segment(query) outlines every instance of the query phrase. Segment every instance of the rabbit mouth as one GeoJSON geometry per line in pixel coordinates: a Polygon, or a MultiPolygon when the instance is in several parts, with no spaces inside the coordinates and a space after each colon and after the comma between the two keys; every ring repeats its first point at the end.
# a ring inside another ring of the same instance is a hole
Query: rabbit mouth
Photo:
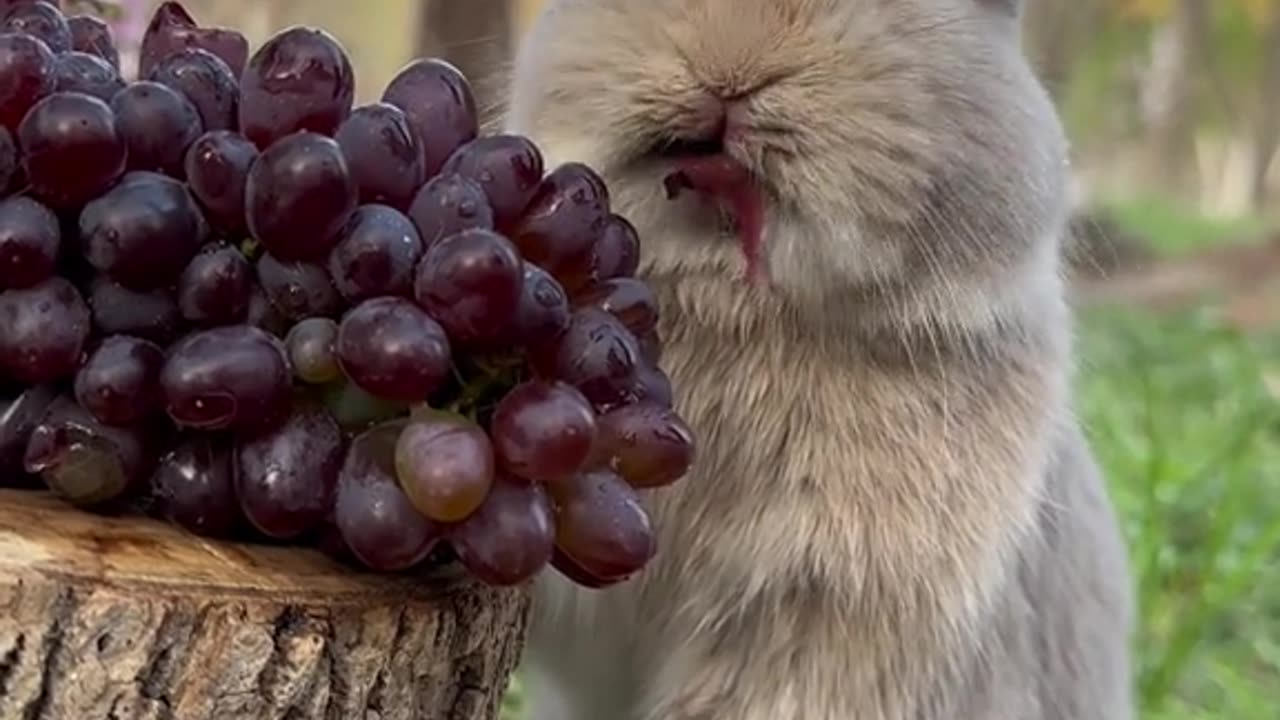
{"type": "Polygon", "coordinates": [[[687,154],[676,162],[675,169],[664,177],[664,186],[668,200],[674,200],[687,190],[696,192],[704,198],[717,204],[732,215],[738,241],[746,263],[748,281],[757,285],[767,285],[769,281],[768,269],[765,264],[763,244],[763,214],[764,194],[748,168],[742,163],[723,152],[702,154],[687,154]]]}

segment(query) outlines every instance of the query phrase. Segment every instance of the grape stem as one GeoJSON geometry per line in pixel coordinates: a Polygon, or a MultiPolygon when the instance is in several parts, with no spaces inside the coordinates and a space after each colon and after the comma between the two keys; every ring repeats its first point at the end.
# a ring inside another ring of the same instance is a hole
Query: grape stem
{"type": "Polygon", "coordinates": [[[239,246],[240,251],[247,257],[254,260],[260,247],[258,241],[251,237],[246,237],[241,242],[239,246]]]}
{"type": "Polygon", "coordinates": [[[518,384],[521,379],[522,360],[517,356],[493,356],[486,358],[478,358],[474,361],[478,371],[475,377],[467,379],[462,371],[455,365],[451,368],[463,391],[445,408],[449,411],[466,416],[474,422],[478,422],[479,413],[486,408],[481,406],[482,402],[492,397],[496,393],[501,394],[518,384]]]}

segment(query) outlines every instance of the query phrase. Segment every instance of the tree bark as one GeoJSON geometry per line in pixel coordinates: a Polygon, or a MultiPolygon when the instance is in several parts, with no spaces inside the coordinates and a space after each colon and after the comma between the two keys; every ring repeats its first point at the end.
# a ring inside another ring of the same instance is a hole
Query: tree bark
{"type": "Polygon", "coordinates": [[[1163,188],[1178,194],[1192,192],[1195,181],[1195,80],[1201,76],[1197,71],[1197,59],[1203,67],[1204,35],[1208,21],[1208,7],[1205,0],[1176,0],[1170,18],[1155,30],[1152,41],[1152,52],[1142,96],[1143,113],[1149,141],[1147,148],[1147,175],[1152,187],[1163,188]]]}
{"type": "Polygon", "coordinates": [[[511,0],[426,0],[423,4],[416,49],[416,55],[442,58],[458,67],[471,82],[483,123],[489,123],[501,114],[501,104],[505,95],[513,43],[513,36],[511,0]]]}
{"type": "Polygon", "coordinates": [[[1265,207],[1268,197],[1268,176],[1280,142],[1280,9],[1273,9],[1263,41],[1263,51],[1264,55],[1256,129],[1254,134],[1250,183],[1251,202],[1255,212],[1265,207]]]}
{"type": "Polygon", "coordinates": [[[1098,9],[1096,0],[1076,0],[1070,3],[1032,2],[1027,4],[1023,24],[1024,49],[1046,89],[1056,102],[1063,102],[1070,85],[1082,44],[1093,35],[1097,22],[1098,9]]]}
{"type": "Polygon", "coordinates": [[[494,720],[525,637],[529,595],[525,591],[489,589],[450,567],[431,579],[357,573],[306,549],[209,542],[157,521],[136,517],[105,517],[74,510],[43,492],[0,490],[0,719],[28,720],[494,720]]]}

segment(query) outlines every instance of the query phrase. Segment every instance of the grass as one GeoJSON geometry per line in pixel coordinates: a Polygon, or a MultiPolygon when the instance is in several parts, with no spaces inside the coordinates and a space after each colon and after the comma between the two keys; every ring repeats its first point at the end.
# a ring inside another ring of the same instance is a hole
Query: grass
{"type": "MultiPolygon", "coordinates": [[[[1160,317],[1135,310],[1101,310],[1079,317],[1080,366],[1076,390],[1081,416],[1105,472],[1127,536],[1141,623],[1133,639],[1141,720],[1274,720],[1280,679],[1280,328],[1263,336],[1244,337],[1219,324],[1208,307],[1160,317]]],[[[1253,219],[1216,221],[1188,216],[1173,203],[1150,200],[1112,208],[1124,227],[1154,239],[1158,252],[1177,255],[1225,238],[1238,238],[1263,226],[1253,219]]],[[[517,680],[508,696],[507,720],[518,720],[523,697],[517,680]]]]}
{"type": "MultiPolygon", "coordinates": [[[[1137,687],[1143,720],[1270,720],[1276,717],[1276,688],[1280,688],[1280,329],[1245,338],[1216,321],[1211,307],[1158,317],[1136,310],[1101,310],[1080,318],[1081,371],[1076,385],[1081,414],[1108,479],[1130,543],[1131,563],[1139,598],[1140,626],[1133,640],[1138,666],[1137,687]]],[[[1246,240],[1267,226],[1257,218],[1211,219],[1196,217],[1172,202],[1148,199],[1112,207],[1116,219],[1128,230],[1149,238],[1158,254],[1179,255],[1220,242],[1246,240]]]]}
{"type": "Polygon", "coordinates": [[[1139,597],[1140,627],[1133,640],[1138,664],[1138,688],[1143,720],[1274,719],[1276,688],[1280,687],[1280,502],[1280,403],[1265,384],[1267,374],[1280,373],[1280,338],[1244,338],[1217,324],[1206,311],[1166,317],[1113,311],[1082,319],[1082,368],[1078,389],[1082,416],[1109,481],[1130,545],[1132,568],[1139,597]]]}
{"type": "Polygon", "coordinates": [[[1217,218],[1200,215],[1183,203],[1158,196],[1141,196],[1116,203],[1103,203],[1106,208],[1121,227],[1137,232],[1154,242],[1156,250],[1165,255],[1179,255],[1194,251],[1212,244],[1251,242],[1257,240],[1262,231],[1268,228],[1268,223],[1258,218],[1247,216],[1217,218]]]}

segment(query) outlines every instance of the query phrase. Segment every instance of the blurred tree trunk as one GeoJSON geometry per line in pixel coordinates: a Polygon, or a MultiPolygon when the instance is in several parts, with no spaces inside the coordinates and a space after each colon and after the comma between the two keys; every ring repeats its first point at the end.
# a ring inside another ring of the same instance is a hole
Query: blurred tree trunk
{"type": "Polygon", "coordinates": [[[483,119],[493,116],[505,93],[506,74],[512,47],[512,15],[511,0],[424,0],[415,50],[417,55],[439,57],[457,66],[471,81],[483,119]]]}
{"type": "Polygon", "coordinates": [[[1153,34],[1150,60],[1142,94],[1143,117],[1147,133],[1147,180],[1156,188],[1163,188],[1179,194],[1193,192],[1196,179],[1195,129],[1196,125],[1195,81],[1207,51],[1205,41],[1208,21],[1208,0],[1176,0],[1169,18],[1158,27],[1153,34]]]}
{"type": "Polygon", "coordinates": [[[1096,0],[1077,0],[1073,3],[1053,2],[1035,2],[1028,4],[1024,21],[1024,49],[1046,88],[1055,101],[1061,102],[1070,85],[1076,60],[1096,27],[1099,9],[1096,0]]]}
{"type": "Polygon", "coordinates": [[[514,15],[515,29],[517,36],[527,31],[546,4],[546,0],[514,0],[515,11],[514,15]]]}
{"type": "Polygon", "coordinates": [[[1267,180],[1280,140],[1280,10],[1273,9],[1263,42],[1264,64],[1262,69],[1256,132],[1254,142],[1250,183],[1251,200],[1253,209],[1260,210],[1266,205],[1268,185],[1267,180]]]}

